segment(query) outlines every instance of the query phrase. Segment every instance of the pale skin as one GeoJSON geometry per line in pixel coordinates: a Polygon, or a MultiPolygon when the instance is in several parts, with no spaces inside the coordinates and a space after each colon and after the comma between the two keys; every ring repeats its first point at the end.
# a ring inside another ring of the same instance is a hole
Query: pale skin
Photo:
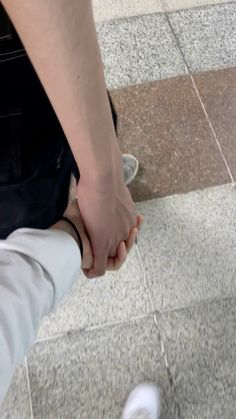
{"type": "MultiPolygon", "coordinates": [[[[81,267],[84,273],[86,273],[90,270],[93,265],[93,255],[89,239],[86,232],[85,226],[83,222],[77,200],[73,200],[68,206],[66,210],[64,215],[72,221],[76,227],[81,239],[83,247],[83,257],[81,263],[81,267]]],[[[119,269],[124,263],[127,258],[128,254],[132,248],[134,244],[143,221],[143,217],[139,215],[137,222],[137,227],[132,228],[128,238],[126,242],[121,242],[118,247],[117,254],[115,258],[108,258],[106,269],[108,271],[115,271],[119,269]]],[[[77,243],[79,247],[79,245],[77,236],[73,228],[66,221],[60,220],[50,228],[60,230],[70,235],[77,243]]]]}
{"type": "Polygon", "coordinates": [[[124,182],[121,154],[116,137],[106,90],[103,67],[93,19],[91,0],[19,0],[3,0],[2,2],[13,22],[18,32],[62,126],[80,171],[81,176],[77,189],[77,195],[82,218],[89,237],[93,254],[93,265],[86,271],[86,275],[90,278],[103,275],[112,259],[116,259],[122,242],[126,244],[132,230],[138,227],[139,217],[136,212],[131,196],[124,182]]]}

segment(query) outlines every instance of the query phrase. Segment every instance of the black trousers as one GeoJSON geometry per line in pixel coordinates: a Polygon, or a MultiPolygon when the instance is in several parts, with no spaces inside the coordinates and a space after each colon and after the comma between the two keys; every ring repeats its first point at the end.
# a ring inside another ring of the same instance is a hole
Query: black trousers
{"type": "MultiPolygon", "coordinates": [[[[0,5],[0,24],[5,19],[7,23],[4,27],[7,32],[0,31],[0,239],[4,239],[14,230],[23,227],[37,228],[46,229],[61,218],[67,206],[70,181],[72,172],[79,181],[79,172],[58,119],[14,29],[0,5]]],[[[114,124],[116,129],[117,120],[115,111],[109,96],[114,124]]]]}

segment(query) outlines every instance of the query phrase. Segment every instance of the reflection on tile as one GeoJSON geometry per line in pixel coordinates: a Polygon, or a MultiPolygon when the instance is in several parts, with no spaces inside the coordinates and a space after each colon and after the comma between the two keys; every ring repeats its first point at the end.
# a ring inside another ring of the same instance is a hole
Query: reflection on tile
{"type": "Polygon", "coordinates": [[[107,273],[105,277],[94,280],[88,280],[81,275],[70,294],[62,305],[60,305],[56,312],[52,314],[43,321],[38,337],[43,338],[59,334],[65,331],[128,319],[141,316],[151,311],[151,307],[149,303],[148,296],[143,277],[141,266],[135,248],[131,253],[127,261],[120,271],[113,273],[107,273]]]}
{"type": "Polygon", "coordinates": [[[236,292],[236,262],[234,249],[236,248],[236,189],[229,185],[197,192],[141,203],[137,206],[139,210],[145,217],[145,222],[139,240],[139,246],[155,308],[160,311],[184,307],[192,304],[197,301],[228,296],[236,292]]]}
{"type": "Polygon", "coordinates": [[[29,359],[29,369],[32,392],[33,409],[35,419],[45,418],[49,419],[60,418],[101,419],[108,418],[117,419],[121,417],[121,410],[128,394],[133,387],[139,383],[145,381],[155,382],[163,389],[163,408],[162,419],[176,418],[174,400],[169,384],[164,362],[161,357],[161,346],[159,336],[153,318],[147,318],[141,321],[87,332],[72,333],[63,338],[45,342],[38,343],[31,352],[29,359]]]}
{"type": "Polygon", "coordinates": [[[26,372],[23,364],[18,367],[14,376],[11,386],[9,390],[6,398],[2,406],[0,406],[0,419],[30,419],[30,403],[28,389],[27,385],[26,372]]]}
{"type": "Polygon", "coordinates": [[[112,88],[175,76],[181,74],[186,74],[187,71],[174,37],[165,15],[157,14],[112,21],[97,25],[98,32],[105,69],[105,73],[108,87],[112,88]]]}
{"type": "Polygon", "coordinates": [[[217,68],[227,67],[236,65],[236,24],[236,3],[227,3],[220,5],[211,7],[195,9],[171,13],[169,17],[171,24],[178,39],[179,43],[189,67],[192,72],[210,70],[217,68]]]}
{"type": "Polygon", "coordinates": [[[230,178],[195,91],[189,77],[178,78],[115,90],[111,93],[119,118],[119,138],[123,152],[133,153],[139,159],[141,168],[138,177],[131,186],[133,198],[138,201],[192,190],[229,182],[230,178]]]}
{"type": "Polygon", "coordinates": [[[194,75],[194,79],[204,105],[221,146],[223,152],[235,180],[236,178],[236,100],[236,67],[227,69],[197,74],[194,75]]]}
{"type": "Polygon", "coordinates": [[[235,417],[236,407],[236,374],[235,365],[236,343],[235,335],[236,327],[236,297],[224,300],[198,305],[193,308],[166,313],[160,316],[159,321],[165,341],[165,347],[170,370],[181,411],[181,417],[186,418],[200,419],[218,418],[231,419],[235,417]]]}
{"type": "Polygon", "coordinates": [[[163,10],[161,3],[161,1],[157,0],[118,0],[120,1],[114,0],[93,0],[93,7],[95,20],[96,22],[118,18],[122,18],[132,16],[155,13],[163,10]]]}
{"type": "Polygon", "coordinates": [[[178,10],[186,8],[198,7],[202,6],[219,4],[222,3],[226,3],[230,1],[228,0],[162,0],[165,10],[178,10]]]}

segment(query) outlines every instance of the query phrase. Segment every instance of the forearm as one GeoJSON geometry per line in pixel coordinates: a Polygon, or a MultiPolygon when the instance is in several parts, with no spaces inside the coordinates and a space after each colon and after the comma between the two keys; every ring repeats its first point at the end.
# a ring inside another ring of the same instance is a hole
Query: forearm
{"type": "Polygon", "coordinates": [[[102,179],[113,174],[115,166],[121,169],[121,157],[115,134],[104,78],[103,67],[98,45],[90,0],[20,0],[3,0],[3,4],[11,18],[23,42],[35,68],[61,123],[81,173],[81,178],[102,179]]]}

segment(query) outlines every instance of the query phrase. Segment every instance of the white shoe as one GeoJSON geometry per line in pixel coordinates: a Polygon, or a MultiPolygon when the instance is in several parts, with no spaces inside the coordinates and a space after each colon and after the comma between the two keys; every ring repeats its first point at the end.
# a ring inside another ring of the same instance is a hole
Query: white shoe
{"type": "Polygon", "coordinates": [[[127,400],[122,415],[122,419],[157,419],[160,417],[161,407],[161,394],[160,389],[153,384],[146,383],[139,385],[132,391],[127,400]]]}
{"type": "Polygon", "coordinates": [[[124,177],[126,185],[129,185],[135,178],[138,172],[139,168],[139,163],[138,161],[133,155],[129,154],[124,154],[122,155],[123,163],[123,167],[124,177]]]}

